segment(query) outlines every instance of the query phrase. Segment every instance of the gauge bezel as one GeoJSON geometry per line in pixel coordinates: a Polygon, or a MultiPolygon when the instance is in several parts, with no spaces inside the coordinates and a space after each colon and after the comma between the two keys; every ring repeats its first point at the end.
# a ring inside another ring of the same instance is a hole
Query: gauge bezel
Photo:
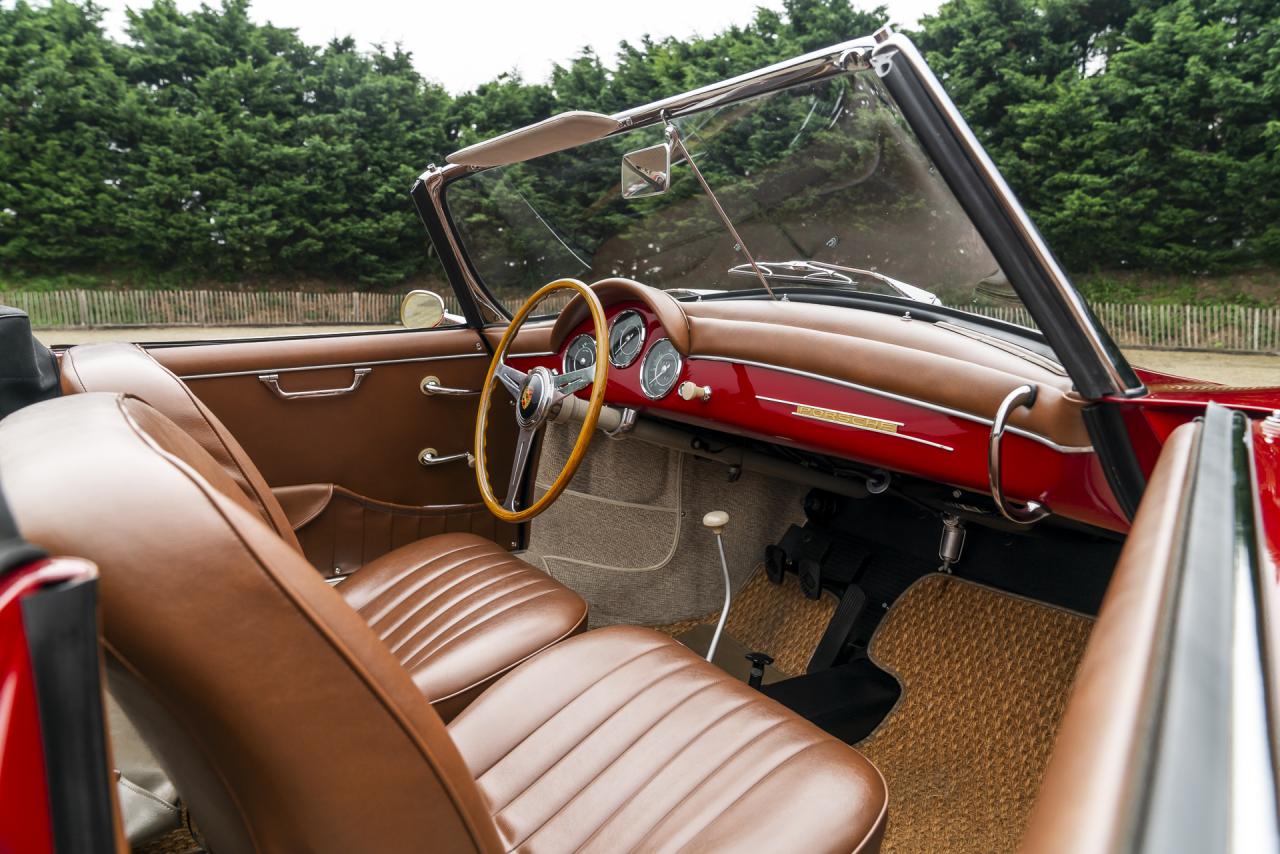
{"type": "MultiPolygon", "coordinates": [[[[562,357],[562,367],[564,374],[579,369],[570,363],[570,355],[575,345],[582,339],[587,339],[591,344],[595,344],[594,335],[583,333],[572,338],[566,348],[562,357]]],[[[598,360],[599,353],[595,353],[595,359],[598,360]]],[[[593,360],[592,367],[596,364],[593,360]]]]}
{"type": "Polygon", "coordinates": [[[633,309],[629,309],[621,312],[614,317],[609,327],[609,351],[607,357],[611,366],[622,369],[628,368],[639,360],[644,352],[645,344],[647,337],[647,325],[644,317],[640,312],[633,309]],[[613,350],[613,332],[618,323],[632,314],[640,321],[639,342],[634,356],[625,362],[614,361],[613,350]]]}
{"type": "Polygon", "coordinates": [[[678,385],[683,367],[683,358],[675,346],[667,336],[655,340],[644,355],[640,370],[639,384],[641,392],[649,399],[655,401],[663,399],[669,395],[678,385]],[[660,394],[651,393],[645,378],[645,365],[654,353],[664,342],[669,345],[676,360],[675,376],[670,386],[660,394]]]}

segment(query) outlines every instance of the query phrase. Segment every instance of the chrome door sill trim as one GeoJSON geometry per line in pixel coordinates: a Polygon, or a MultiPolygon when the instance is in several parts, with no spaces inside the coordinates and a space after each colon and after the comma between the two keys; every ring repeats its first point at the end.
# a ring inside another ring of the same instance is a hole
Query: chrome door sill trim
{"type": "MultiPolygon", "coordinates": [[[[747,365],[817,380],[903,403],[920,407],[988,427],[992,426],[994,420],[934,403],[856,383],[783,366],[748,360],[709,355],[690,355],[689,360],[706,360],[738,365],[747,365]]],[[[1094,452],[1093,446],[1065,446],[1039,434],[1016,426],[1009,426],[1005,431],[1041,444],[1063,454],[1085,454],[1094,452]]]]}
{"type": "Polygon", "coordinates": [[[264,368],[197,374],[179,375],[183,381],[244,376],[255,376],[266,373],[282,373],[388,365],[477,358],[488,358],[484,352],[396,359],[374,360],[278,368],[264,368]]]}

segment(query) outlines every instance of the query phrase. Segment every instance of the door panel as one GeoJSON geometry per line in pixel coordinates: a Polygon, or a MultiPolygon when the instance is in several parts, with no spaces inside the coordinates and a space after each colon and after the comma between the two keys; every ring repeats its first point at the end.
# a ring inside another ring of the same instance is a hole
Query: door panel
{"type": "MultiPolygon", "coordinates": [[[[490,358],[477,333],[465,328],[414,331],[158,346],[148,349],[151,355],[179,375],[232,431],[273,488],[307,485],[333,486],[321,506],[293,520],[309,557],[321,568],[348,572],[401,542],[409,531],[471,530],[508,547],[520,542],[519,528],[497,522],[480,502],[474,471],[463,461],[425,467],[417,460],[422,449],[433,448],[439,456],[472,451],[477,396],[424,395],[419,385],[426,376],[436,376],[442,386],[479,390],[490,358]],[[283,398],[258,377],[275,373],[280,389],[291,393],[351,387],[358,368],[368,371],[352,391],[335,396],[283,398]]],[[[488,438],[492,480],[505,484],[515,437],[514,419],[493,418],[488,438]]],[[[507,400],[494,396],[494,406],[508,406],[507,400]]]]}

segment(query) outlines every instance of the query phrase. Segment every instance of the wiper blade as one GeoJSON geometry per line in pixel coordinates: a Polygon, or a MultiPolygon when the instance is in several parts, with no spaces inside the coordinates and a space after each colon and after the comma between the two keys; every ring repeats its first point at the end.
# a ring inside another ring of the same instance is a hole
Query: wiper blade
{"type": "MultiPolygon", "coordinates": [[[[912,300],[932,305],[942,305],[941,299],[928,291],[874,271],[802,259],[784,261],[757,261],[756,266],[765,278],[807,284],[822,284],[856,288],[860,278],[872,279],[887,286],[897,294],[912,300]]],[[[729,275],[756,277],[758,272],[749,265],[743,264],[728,269],[729,275]]]]}

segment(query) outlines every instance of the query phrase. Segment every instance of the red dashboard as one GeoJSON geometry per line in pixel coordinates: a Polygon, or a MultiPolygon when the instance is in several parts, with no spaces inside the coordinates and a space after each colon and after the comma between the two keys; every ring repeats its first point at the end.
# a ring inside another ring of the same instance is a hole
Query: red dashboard
{"type": "MultiPolygon", "coordinates": [[[[643,318],[644,334],[639,353],[624,368],[610,364],[605,399],[609,405],[627,407],[675,421],[749,436],[760,440],[837,457],[978,492],[988,493],[987,450],[992,420],[928,402],[774,364],[691,354],[683,357],[667,394],[654,400],[641,389],[641,370],[656,343],[669,335],[655,313],[639,301],[606,305],[606,316],[611,328],[622,313],[635,311],[643,318]],[[709,391],[704,398],[684,399],[676,389],[686,381],[709,391]]],[[[1038,500],[1058,515],[1117,531],[1127,531],[1128,524],[1110,492],[1097,457],[1091,447],[1065,447],[1025,429],[1011,428],[1003,440],[1003,482],[1006,495],[1017,500],[1038,500]]],[[[579,335],[592,334],[590,320],[575,325],[554,354],[511,355],[512,364],[524,370],[540,365],[558,371],[565,371],[565,353],[579,335]]]]}

